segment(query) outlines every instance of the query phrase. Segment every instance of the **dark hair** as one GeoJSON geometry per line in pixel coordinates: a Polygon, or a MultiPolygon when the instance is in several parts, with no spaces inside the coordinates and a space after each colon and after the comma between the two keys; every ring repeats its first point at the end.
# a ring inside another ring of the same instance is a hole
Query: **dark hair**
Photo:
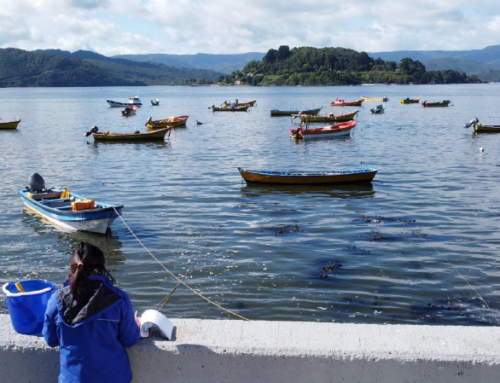
{"type": "Polygon", "coordinates": [[[70,270],[68,274],[68,278],[71,279],[70,286],[71,293],[76,300],[78,304],[83,306],[87,304],[92,294],[90,283],[88,277],[92,275],[102,275],[107,277],[114,283],[116,283],[114,279],[105,267],[105,259],[103,251],[99,247],[87,242],[80,242],[77,246],[72,255],[70,266],[70,270]]]}

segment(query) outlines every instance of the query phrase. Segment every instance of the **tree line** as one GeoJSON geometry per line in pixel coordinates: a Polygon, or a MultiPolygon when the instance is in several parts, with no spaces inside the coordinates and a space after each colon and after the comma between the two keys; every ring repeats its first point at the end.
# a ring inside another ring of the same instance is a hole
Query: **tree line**
{"type": "Polygon", "coordinates": [[[392,61],[385,61],[379,58],[374,59],[366,53],[344,48],[321,48],[303,47],[290,49],[285,45],[275,49],[270,49],[261,61],[251,61],[242,70],[231,73],[222,80],[222,84],[234,84],[238,82],[243,85],[265,86],[324,85],[360,85],[364,83],[411,84],[441,84],[464,83],[479,83],[482,81],[476,76],[468,76],[463,72],[452,70],[426,71],[425,67],[420,61],[409,58],[402,59],[399,64],[392,61]]]}

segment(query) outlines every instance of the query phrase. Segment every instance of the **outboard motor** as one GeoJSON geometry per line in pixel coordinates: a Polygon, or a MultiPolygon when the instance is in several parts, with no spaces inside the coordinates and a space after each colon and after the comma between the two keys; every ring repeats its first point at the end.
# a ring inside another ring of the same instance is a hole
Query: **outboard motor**
{"type": "Polygon", "coordinates": [[[29,186],[27,187],[28,189],[31,193],[36,193],[41,192],[45,190],[45,182],[42,176],[37,173],[33,173],[29,178],[28,182],[29,186]]]}
{"type": "Polygon", "coordinates": [[[465,128],[467,129],[468,128],[475,124],[477,124],[479,121],[477,117],[475,118],[468,123],[465,124],[464,127],[465,128]]]}
{"type": "Polygon", "coordinates": [[[94,133],[97,133],[98,132],[98,128],[97,126],[93,126],[90,131],[86,132],[85,136],[87,137],[94,133]]]}

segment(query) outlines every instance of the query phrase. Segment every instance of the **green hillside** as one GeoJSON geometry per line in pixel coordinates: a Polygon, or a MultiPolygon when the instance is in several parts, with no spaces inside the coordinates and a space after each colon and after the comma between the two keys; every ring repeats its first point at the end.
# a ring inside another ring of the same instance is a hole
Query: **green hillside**
{"type": "Polygon", "coordinates": [[[56,56],[33,52],[29,52],[18,49],[8,48],[6,49],[0,49],[0,86],[7,87],[40,87],[89,86],[144,85],[144,84],[119,77],[91,63],[62,56],[56,56]]]}
{"type": "Polygon", "coordinates": [[[250,52],[242,54],[203,54],[201,53],[193,55],[154,54],[121,55],[113,57],[135,61],[146,62],[152,62],[161,63],[165,65],[184,68],[205,69],[228,74],[234,71],[243,69],[246,64],[253,60],[261,60],[265,53],[250,52]]]}
{"type": "Polygon", "coordinates": [[[99,67],[115,75],[129,80],[143,83],[147,85],[180,85],[196,83],[197,84],[211,83],[221,77],[221,73],[208,70],[188,68],[179,68],[158,63],[133,61],[125,59],[107,57],[93,52],[80,50],[73,53],[57,50],[42,51],[43,52],[81,60],[99,67]]]}
{"type": "Polygon", "coordinates": [[[290,50],[288,46],[281,46],[278,50],[270,49],[261,61],[252,61],[245,66],[242,71],[236,71],[227,76],[222,83],[229,84],[239,83],[251,85],[359,85],[363,83],[418,84],[435,84],[481,82],[476,76],[467,76],[464,72],[452,70],[436,71],[427,71],[425,67],[421,62],[406,58],[399,63],[372,58],[366,53],[343,48],[314,48],[308,47],[294,48],[290,50]]]}
{"type": "Polygon", "coordinates": [[[469,75],[477,75],[483,82],[500,81],[500,64],[489,64],[467,60],[458,59],[449,57],[450,58],[442,58],[429,61],[424,63],[427,70],[438,70],[451,69],[464,72],[469,75]]]}

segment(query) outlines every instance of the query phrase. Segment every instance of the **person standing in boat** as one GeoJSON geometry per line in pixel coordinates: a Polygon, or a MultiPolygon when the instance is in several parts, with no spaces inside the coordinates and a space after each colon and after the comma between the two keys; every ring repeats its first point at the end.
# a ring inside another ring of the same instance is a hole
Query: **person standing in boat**
{"type": "Polygon", "coordinates": [[[126,293],[114,286],[115,280],[105,268],[105,257],[101,249],[89,242],[81,242],[74,251],[71,260],[68,278],[63,287],[55,292],[49,300],[44,322],[43,335],[48,345],[52,347],[60,346],[60,369],[59,382],[105,382],[128,383],[133,379],[130,364],[125,348],[133,345],[139,340],[139,321],[135,317],[130,299],[126,293]]]}

